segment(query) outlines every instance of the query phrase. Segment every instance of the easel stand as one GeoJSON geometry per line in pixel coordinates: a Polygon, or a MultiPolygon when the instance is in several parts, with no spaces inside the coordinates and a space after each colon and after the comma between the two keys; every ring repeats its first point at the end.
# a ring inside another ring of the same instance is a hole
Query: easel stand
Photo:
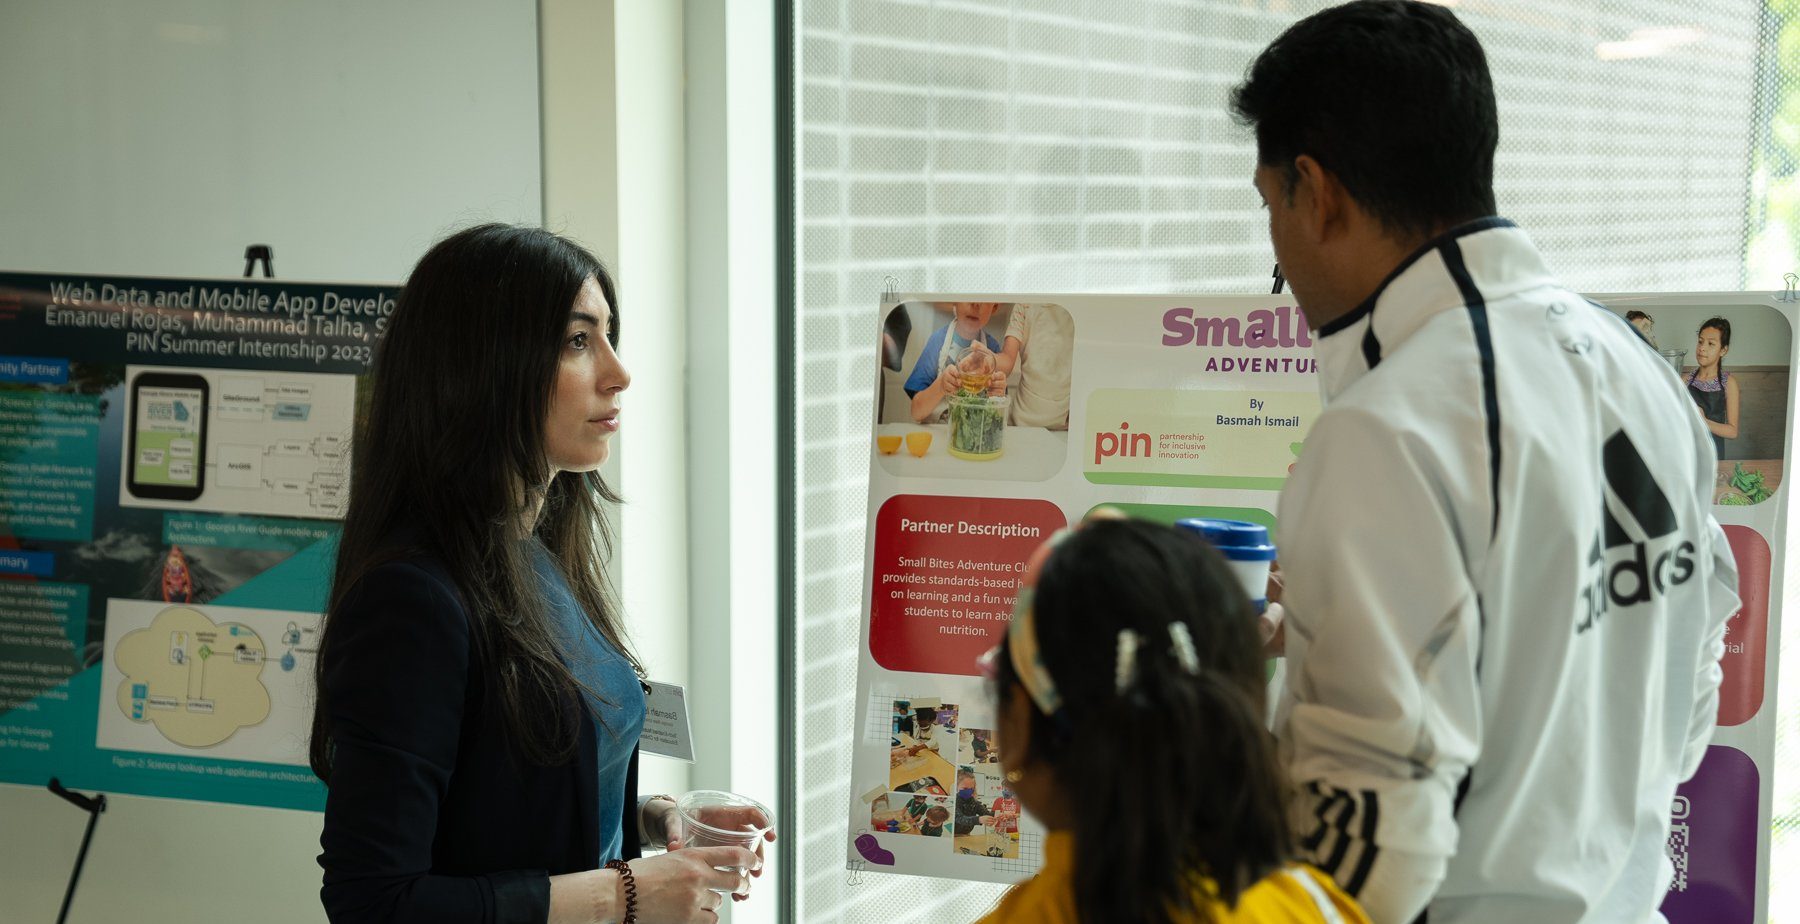
{"type": "Polygon", "coordinates": [[[89,814],[89,818],[56,924],[65,924],[76,888],[78,884],[99,815],[106,810],[107,802],[105,794],[97,794],[91,797],[71,791],[64,787],[57,778],[53,777],[48,784],[50,791],[89,814]]]}
{"type": "Polygon", "coordinates": [[[245,264],[243,275],[246,279],[252,277],[254,270],[258,263],[262,264],[264,278],[273,278],[272,265],[272,248],[265,244],[253,244],[246,247],[245,254],[245,264]]]}

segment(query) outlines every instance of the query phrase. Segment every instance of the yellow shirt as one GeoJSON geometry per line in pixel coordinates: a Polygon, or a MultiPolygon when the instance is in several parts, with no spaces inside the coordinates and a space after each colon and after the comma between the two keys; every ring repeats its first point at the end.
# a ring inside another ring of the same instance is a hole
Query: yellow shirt
{"type": "MultiPolygon", "coordinates": [[[[1366,914],[1326,876],[1310,866],[1296,865],[1270,874],[1240,895],[1237,905],[1229,910],[1215,906],[1213,920],[1219,924],[1370,924],[1366,914]]],[[[1074,869],[1073,835],[1067,832],[1052,832],[1045,837],[1045,862],[1036,876],[1009,891],[996,909],[976,924],[1011,924],[1015,922],[1041,922],[1045,924],[1078,924],[1071,882],[1074,869]]],[[[1175,924],[1188,924],[1202,920],[1187,914],[1175,924]]]]}

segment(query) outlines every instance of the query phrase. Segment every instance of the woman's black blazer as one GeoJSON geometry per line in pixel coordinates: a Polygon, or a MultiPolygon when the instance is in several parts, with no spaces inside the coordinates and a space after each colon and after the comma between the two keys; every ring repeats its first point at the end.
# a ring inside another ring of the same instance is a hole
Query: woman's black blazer
{"type": "MultiPolygon", "coordinates": [[[[583,714],[577,759],[563,766],[536,766],[510,746],[492,675],[472,654],[469,616],[442,562],[429,554],[414,552],[377,566],[358,581],[333,614],[323,682],[333,747],[321,852],[323,905],[334,924],[369,922],[540,924],[547,919],[550,876],[598,866],[598,748],[609,745],[583,714]]],[[[636,744],[633,740],[623,808],[626,858],[638,856],[636,744]]]]}

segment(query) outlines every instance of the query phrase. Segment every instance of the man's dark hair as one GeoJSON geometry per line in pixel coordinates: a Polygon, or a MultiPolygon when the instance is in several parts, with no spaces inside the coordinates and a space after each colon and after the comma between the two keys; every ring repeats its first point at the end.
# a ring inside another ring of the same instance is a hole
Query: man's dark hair
{"type": "Polygon", "coordinates": [[[1235,118],[1255,130],[1260,164],[1282,169],[1289,194],[1297,178],[1295,159],[1308,154],[1338,178],[1352,197],[1393,234],[1423,237],[1443,227],[1494,214],[1493,165],[1499,132],[1494,92],[1485,55],[1476,37],[1448,9],[1414,0],[1359,0],[1315,14],[1292,25],[1256,58],[1230,100],[1235,118]]]}

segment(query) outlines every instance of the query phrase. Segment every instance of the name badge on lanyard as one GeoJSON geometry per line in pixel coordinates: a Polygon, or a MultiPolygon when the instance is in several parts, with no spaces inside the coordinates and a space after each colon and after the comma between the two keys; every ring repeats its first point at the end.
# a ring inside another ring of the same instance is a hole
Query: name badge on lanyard
{"type": "Polygon", "coordinates": [[[691,763],[695,760],[684,687],[678,685],[645,680],[646,700],[646,714],[639,747],[644,752],[691,763]]]}

